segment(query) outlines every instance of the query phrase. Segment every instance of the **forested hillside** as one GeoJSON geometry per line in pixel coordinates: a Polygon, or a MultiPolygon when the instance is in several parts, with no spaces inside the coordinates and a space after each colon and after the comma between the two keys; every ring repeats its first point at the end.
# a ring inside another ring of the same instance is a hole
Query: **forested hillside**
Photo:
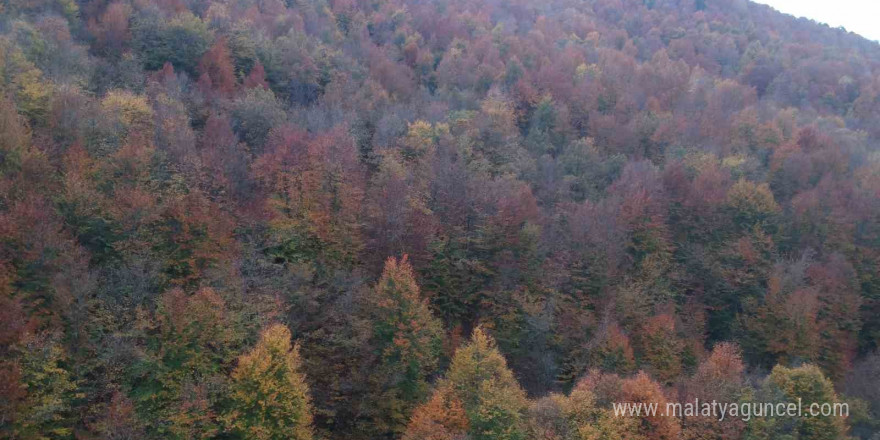
{"type": "Polygon", "coordinates": [[[0,0],[0,439],[636,440],[697,439],[879,439],[880,422],[880,44],[743,0],[0,0]],[[694,400],[848,402],[849,418],[718,420],[708,417],[614,417],[610,403],[694,400]]]}

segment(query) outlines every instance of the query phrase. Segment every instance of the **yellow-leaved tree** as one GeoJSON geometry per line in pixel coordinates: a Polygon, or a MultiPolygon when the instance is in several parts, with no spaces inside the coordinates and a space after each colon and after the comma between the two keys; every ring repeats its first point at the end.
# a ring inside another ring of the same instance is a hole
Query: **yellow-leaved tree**
{"type": "Polygon", "coordinates": [[[263,332],[255,348],[239,358],[237,366],[232,374],[230,389],[230,408],[225,418],[227,428],[236,438],[266,440],[286,439],[299,440],[309,440],[313,437],[311,408],[308,387],[301,369],[298,347],[291,344],[291,333],[285,325],[274,324],[263,332]]]}
{"type": "Polygon", "coordinates": [[[470,342],[456,351],[447,375],[439,384],[431,400],[417,409],[414,413],[403,439],[408,440],[434,439],[439,440],[466,438],[477,440],[522,440],[526,438],[526,413],[528,402],[525,393],[508,367],[505,359],[495,346],[494,340],[478,327],[474,331],[470,342]]]}

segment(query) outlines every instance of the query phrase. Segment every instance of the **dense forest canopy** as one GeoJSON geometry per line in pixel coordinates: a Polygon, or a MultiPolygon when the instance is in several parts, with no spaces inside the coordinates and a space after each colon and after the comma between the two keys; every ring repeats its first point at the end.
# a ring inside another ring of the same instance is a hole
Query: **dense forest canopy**
{"type": "Polygon", "coordinates": [[[707,439],[878,439],[880,422],[880,44],[743,0],[0,0],[0,437],[15,439],[343,439],[468,440],[707,439]],[[807,419],[616,418],[611,402],[666,402],[690,399],[848,402],[851,416],[807,419]]]}

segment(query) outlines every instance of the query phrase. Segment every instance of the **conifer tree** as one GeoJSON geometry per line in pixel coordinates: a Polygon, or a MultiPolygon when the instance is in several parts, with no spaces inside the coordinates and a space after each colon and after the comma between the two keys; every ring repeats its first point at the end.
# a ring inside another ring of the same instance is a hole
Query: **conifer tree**
{"type": "Polygon", "coordinates": [[[369,311],[368,321],[373,327],[373,346],[378,357],[378,364],[372,375],[371,385],[375,387],[374,395],[382,397],[369,404],[378,412],[376,422],[380,430],[397,432],[403,429],[414,407],[425,400],[429,393],[427,378],[435,371],[442,348],[443,332],[441,324],[431,313],[427,303],[420,295],[420,290],[415,280],[413,269],[406,256],[399,260],[392,257],[386,261],[382,276],[366,300],[369,311]]]}
{"type": "Polygon", "coordinates": [[[223,394],[221,387],[214,385],[221,383],[224,376],[219,367],[232,360],[235,335],[231,330],[229,314],[222,298],[212,288],[202,288],[191,295],[178,288],[164,292],[159,298],[155,313],[151,316],[144,314],[139,317],[136,327],[145,342],[142,356],[128,370],[131,397],[139,413],[153,415],[145,419],[147,432],[164,438],[193,439],[211,438],[220,430],[215,405],[223,394]]]}

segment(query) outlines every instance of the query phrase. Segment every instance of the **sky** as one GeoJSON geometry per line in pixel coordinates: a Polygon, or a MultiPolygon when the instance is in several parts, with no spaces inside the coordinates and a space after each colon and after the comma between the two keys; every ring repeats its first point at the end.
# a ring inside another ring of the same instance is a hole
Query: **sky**
{"type": "Polygon", "coordinates": [[[752,0],[758,3],[766,4],[782,12],[798,17],[805,17],[835,27],[843,26],[848,30],[871,40],[880,41],[880,0],[752,0]]]}

